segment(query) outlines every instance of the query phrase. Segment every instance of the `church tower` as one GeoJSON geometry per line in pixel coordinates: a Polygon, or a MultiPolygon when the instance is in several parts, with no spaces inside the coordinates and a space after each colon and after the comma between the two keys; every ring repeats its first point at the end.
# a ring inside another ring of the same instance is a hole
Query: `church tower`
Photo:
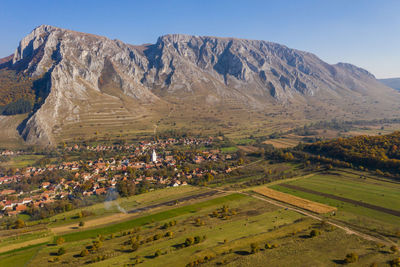
{"type": "Polygon", "coordinates": [[[152,162],[155,163],[157,162],[157,156],[155,151],[153,148],[152,157],[152,162]]]}

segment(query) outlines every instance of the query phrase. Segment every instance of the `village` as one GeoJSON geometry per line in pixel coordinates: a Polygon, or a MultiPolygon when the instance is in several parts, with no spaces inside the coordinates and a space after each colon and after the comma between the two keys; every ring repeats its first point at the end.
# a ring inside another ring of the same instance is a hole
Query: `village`
{"type": "MultiPolygon", "coordinates": [[[[95,146],[82,146],[76,145],[63,147],[66,153],[84,151],[115,151],[117,156],[107,159],[101,158],[85,161],[79,160],[63,162],[59,164],[48,164],[44,167],[32,166],[15,170],[13,174],[0,176],[0,216],[12,216],[26,211],[30,208],[40,208],[50,203],[61,200],[69,200],[75,198],[79,195],[81,198],[106,195],[110,190],[115,190],[119,183],[132,186],[142,187],[146,186],[146,190],[152,190],[156,188],[186,186],[195,180],[202,179],[209,182],[214,176],[220,173],[228,173],[232,170],[233,156],[222,152],[218,149],[177,151],[175,147],[180,146],[191,148],[201,146],[210,148],[214,138],[204,139],[190,139],[186,138],[178,139],[169,138],[165,140],[151,141],[142,141],[137,144],[133,144],[114,146],[99,145],[95,146]],[[205,168],[201,165],[208,162],[215,162],[224,163],[223,168],[205,168]],[[16,187],[21,184],[34,184],[33,180],[37,182],[36,187],[23,190],[16,187]],[[61,173],[67,173],[69,177],[54,177],[47,179],[48,173],[61,173]],[[119,151],[125,151],[123,156],[118,155],[119,151]],[[226,164],[228,160],[231,164],[226,164]]],[[[12,154],[12,150],[6,153],[12,154]]]]}

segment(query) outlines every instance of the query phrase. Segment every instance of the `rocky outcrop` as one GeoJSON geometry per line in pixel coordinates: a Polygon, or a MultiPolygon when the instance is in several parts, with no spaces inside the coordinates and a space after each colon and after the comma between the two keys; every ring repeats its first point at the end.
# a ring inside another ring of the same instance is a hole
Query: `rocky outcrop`
{"type": "Polygon", "coordinates": [[[55,144],[53,133],[62,121],[80,121],[84,107],[82,103],[94,96],[90,92],[94,91],[121,101],[127,97],[134,99],[138,105],[150,105],[160,101],[179,100],[182,95],[204,96],[205,101],[222,104],[228,99],[233,99],[241,105],[251,108],[262,109],[271,104],[289,103],[293,100],[306,101],[325,95],[333,95],[338,98],[354,94],[377,94],[373,91],[377,84],[375,77],[366,71],[349,64],[329,65],[314,55],[271,42],[230,38],[204,37],[176,34],[161,36],[154,45],[138,46],[126,44],[118,40],[111,40],[105,37],[76,32],[46,25],[42,25],[34,30],[21,41],[12,58],[12,67],[36,79],[43,79],[42,85],[44,94],[41,104],[25,124],[21,126],[21,134],[29,143],[47,145],[55,144]]]}

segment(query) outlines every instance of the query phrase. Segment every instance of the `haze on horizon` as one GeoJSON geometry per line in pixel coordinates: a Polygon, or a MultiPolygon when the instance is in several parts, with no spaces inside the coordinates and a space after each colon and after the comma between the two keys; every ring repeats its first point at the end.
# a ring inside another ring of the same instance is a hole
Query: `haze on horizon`
{"type": "Polygon", "coordinates": [[[263,40],[275,42],[297,49],[311,52],[329,63],[346,62],[354,64],[371,72],[378,78],[400,77],[400,36],[398,32],[400,28],[400,2],[395,0],[377,1],[349,0],[325,1],[311,0],[299,1],[283,0],[278,2],[256,0],[243,2],[235,0],[231,1],[222,0],[216,2],[205,0],[200,3],[196,1],[123,1],[115,2],[100,0],[96,1],[90,0],[81,2],[75,1],[59,1],[37,0],[33,5],[31,1],[23,0],[19,1],[3,0],[0,6],[0,21],[3,26],[0,30],[2,41],[0,45],[0,57],[5,57],[13,53],[20,40],[38,25],[46,24],[83,32],[96,34],[118,39],[131,44],[154,43],[158,36],[170,33],[177,33],[263,40]]]}

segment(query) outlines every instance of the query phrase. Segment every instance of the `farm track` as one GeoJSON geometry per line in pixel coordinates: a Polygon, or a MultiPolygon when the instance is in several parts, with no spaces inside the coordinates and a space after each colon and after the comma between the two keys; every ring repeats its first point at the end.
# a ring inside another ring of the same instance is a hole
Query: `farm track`
{"type": "Polygon", "coordinates": [[[298,186],[283,183],[279,185],[287,188],[296,190],[321,196],[341,201],[367,208],[381,212],[400,217],[400,211],[390,209],[363,202],[334,195],[326,193],[324,193],[309,189],[298,186]]]}

